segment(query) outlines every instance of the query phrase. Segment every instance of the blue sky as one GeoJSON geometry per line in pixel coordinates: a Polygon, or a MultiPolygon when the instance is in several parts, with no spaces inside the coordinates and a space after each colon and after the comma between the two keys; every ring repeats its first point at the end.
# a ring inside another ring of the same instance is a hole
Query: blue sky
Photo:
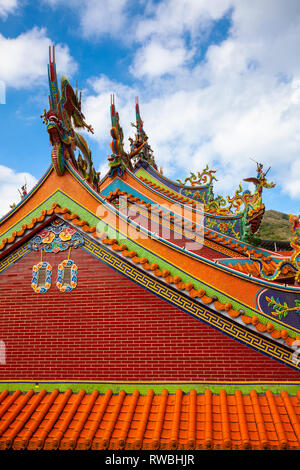
{"type": "MultiPolygon", "coordinates": [[[[6,213],[11,203],[18,200],[18,190],[25,178],[30,188],[50,165],[50,148],[47,133],[40,116],[48,102],[47,64],[49,44],[55,44],[58,74],[67,76],[75,88],[76,80],[83,93],[83,108],[86,120],[95,130],[94,136],[87,135],[96,168],[106,173],[110,138],[110,94],[115,93],[126,145],[132,133],[130,122],[134,121],[134,98],[139,95],[142,118],[158,163],[168,177],[185,179],[190,170],[201,171],[207,164],[218,172],[215,193],[232,196],[242,179],[255,175],[255,165],[250,157],[263,163],[266,169],[271,166],[268,176],[276,183],[276,188],[264,192],[265,207],[291,213],[300,213],[300,69],[297,46],[300,40],[300,2],[296,0],[253,0],[249,2],[233,0],[42,0],[37,4],[30,0],[0,0],[0,80],[5,84],[6,96],[5,104],[0,104],[1,143],[0,148],[0,214],[6,213]]],[[[243,182],[244,189],[252,187],[243,182]]]]}

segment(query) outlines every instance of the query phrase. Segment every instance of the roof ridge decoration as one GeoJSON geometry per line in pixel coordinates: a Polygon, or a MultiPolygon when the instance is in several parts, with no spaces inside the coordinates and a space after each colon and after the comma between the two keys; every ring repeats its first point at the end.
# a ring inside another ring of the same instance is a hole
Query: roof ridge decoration
{"type": "MultiPolygon", "coordinates": [[[[213,218],[220,217],[241,218],[241,224],[237,231],[232,230],[232,235],[236,238],[240,238],[244,241],[252,243],[255,242],[255,234],[259,228],[265,210],[265,206],[262,201],[262,188],[273,188],[275,184],[266,180],[266,173],[260,172],[256,178],[246,178],[245,181],[254,183],[256,187],[253,193],[248,189],[243,190],[241,183],[232,197],[228,196],[226,198],[219,194],[214,197],[213,188],[213,181],[217,179],[213,176],[214,170],[209,170],[208,164],[201,174],[198,172],[199,179],[195,181],[196,175],[191,171],[191,177],[186,178],[185,182],[189,181],[193,183],[197,182],[202,183],[209,181],[205,186],[183,186],[184,182],[179,179],[176,181],[183,185],[179,191],[173,187],[166,188],[164,184],[160,181],[158,176],[154,176],[150,170],[144,168],[145,174],[137,174],[137,177],[146,184],[171,197],[184,202],[203,204],[203,211],[213,218]]],[[[222,233],[227,234],[229,228],[228,224],[222,224],[219,229],[222,233]]],[[[217,221],[211,220],[211,228],[215,227],[217,221]]],[[[261,169],[264,165],[258,164],[261,169]]]]}
{"type": "Polygon", "coordinates": [[[110,145],[112,152],[112,154],[108,156],[110,170],[108,176],[112,177],[115,173],[118,176],[122,176],[126,167],[131,171],[133,171],[135,166],[142,160],[148,162],[157,170],[157,166],[154,159],[153,152],[148,142],[148,137],[143,128],[143,123],[140,114],[138,98],[136,96],[136,124],[131,123],[132,126],[136,128],[136,134],[134,139],[129,138],[130,144],[130,151],[128,154],[124,149],[124,136],[122,127],[120,125],[119,118],[119,114],[116,110],[114,93],[111,97],[110,113],[111,115],[111,135],[113,139],[110,145]]]}
{"type": "MultiPolygon", "coordinates": [[[[262,194],[263,188],[271,188],[275,187],[275,183],[267,181],[266,176],[271,167],[265,172],[263,172],[263,164],[256,162],[257,168],[257,173],[256,177],[245,178],[244,181],[255,183],[255,189],[253,193],[248,189],[243,191],[241,183],[232,197],[228,196],[225,198],[219,194],[215,197],[213,196],[212,183],[216,179],[213,175],[214,171],[209,169],[207,165],[201,174],[198,171],[198,179],[192,171],[190,177],[186,178],[184,182],[178,179],[176,180],[184,185],[188,180],[192,185],[199,184],[203,184],[210,178],[208,183],[211,189],[207,202],[203,198],[201,194],[198,199],[204,203],[204,211],[212,214],[229,216],[228,215],[238,216],[242,214],[242,240],[251,242],[254,241],[254,235],[259,228],[265,210],[265,206],[262,200],[262,194]]],[[[184,193],[192,198],[197,199],[197,193],[193,193],[184,193]]]]}
{"type": "Polygon", "coordinates": [[[209,170],[209,168],[208,163],[201,173],[198,170],[197,175],[194,172],[190,171],[190,176],[185,178],[184,182],[179,179],[175,180],[178,181],[181,185],[186,186],[188,181],[190,184],[190,186],[194,186],[211,185],[214,180],[217,180],[215,176],[214,177],[214,173],[216,173],[216,170],[209,170]]]}
{"type": "Polygon", "coordinates": [[[135,159],[134,166],[137,166],[139,162],[144,161],[153,166],[155,170],[158,170],[154,157],[153,151],[148,142],[148,137],[144,129],[143,124],[144,124],[140,114],[139,101],[138,97],[136,97],[136,102],[135,106],[136,114],[136,124],[132,123],[131,124],[136,130],[135,139],[129,138],[131,150],[131,153],[135,159]]]}
{"type": "MultiPolygon", "coordinates": [[[[41,217],[32,219],[30,226],[33,226],[39,221],[44,219],[46,215],[58,214],[74,225],[81,227],[82,231],[91,236],[109,249],[129,259],[132,264],[141,265],[142,269],[147,271],[155,277],[161,278],[164,283],[173,285],[176,290],[187,293],[193,299],[207,305],[213,305],[216,311],[223,312],[233,319],[240,318],[242,322],[245,326],[251,326],[256,329],[259,333],[270,335],[275,341],[282,340],[288,347],[292,347],[295,340],[285,328],[277,329],[272,322],[262,323],[256,315],[252,316],[248,315],[243,309],[236,310],[230,302],[225,303],[215,295],[210,296],[207,291],[203,288],[198,289],[192,282],[184,282],[180,276],[171,272],[167,269],[164,269],[156,263],[145,257],[139,257],[135,251],[130,249],[127,245],[114,238],[109,238],[106,232],[98,232],[96,226],[90,226],[87,221],[80,219],[78,215],[73,213],[67,208],[61,208],[58,203],[53,203],[50,209],[41,211],[41,217]]],[[[8,240],[3,240],[0,249],[7,243],[13,243],[16,237],[21,236],[17,232],[8,240]]],[[[22,230],[23,234],[26,228],[26,226],[22,230]]]]}
{"type": "Polygon", "coordinates": [[[108,176],[112,177],[115,173],[119,176],[122,176],[124,172],[125,164],[124,137],[123,130],[119,122],[119,114],[116,110],[115,105],[115,98],[113,93],[111,96],[110,115],[111,113],[111,125],[112,125],[110,133],[113,140],[110,144],[111,149],[112,153],[108,158],[110,170],[108,176]]]}
{"type": "Polygon", "coordinates": [[[49,96],[49,111],[44,110],[42,115],[43,121],[47,126],[47,130],[49,134],[50,143],[53,147],[51,153],[52,164],[58,176],[62,176],[65,172],[66,160],[70,160],[83,177],[98,190],[100,176],[99,172],[95,171],[89,146],[83,136],[74,129],[87,129],[88,132],[94,133],[92,126],[85,123],[85,117],[81,110],[81,91],[78,96],[78,90],[74,91],[66,77],[61,77],[61,89],[59,90],[56,70],[55,57],[55,49],[53,45],[51,55],[51,46],[49,46],[49,54],[48,75],[50,95],[49,96]],[[79,151],[78,159],[76,160],[74,153],[77,147],[79,151]]]}
{"type": "MultiPolygon", "coordinates": [[[[263,260],[259,258],[257,253],[247,250],[245,252],[248,256],[250,261],[252,262],[252,266],[256,263],[258,263],[259,267],[256,271],[256,275],[261,277],[262,279],[274,281],[281,276],[289,276],[295,278],[296,285],[300,285],[300,228],[299,217],[292,214],[290,214],[289,219],[293,232],[297,235],[293,238],[290,238],[290,243],[293,249],[292,253],[289,257],[278,262],[278,264],[273,262],[273,269],[266,269],[267,267],[263,260]]],[[[296,301],[296,308],[290,308],[286,305],[279,302],[278,298],[276,302],[273,297],[270,298],[266,297],[269,303],[269,306],[273,306],[275,311],[271,314],[277,315],[281,318],[283,313],[285,317],[289,311],[296,310],[300,315],[300,301],[296,301]]]]}

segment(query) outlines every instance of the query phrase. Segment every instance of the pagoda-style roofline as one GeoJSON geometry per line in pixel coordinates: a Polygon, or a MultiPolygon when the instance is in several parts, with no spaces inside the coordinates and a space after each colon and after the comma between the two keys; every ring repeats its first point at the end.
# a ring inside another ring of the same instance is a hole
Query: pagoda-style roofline
{"type": "MultiPolygon", "coordinates": [[[[70,175],[92,196],[94,200],[104,204],[113,213],[128,224],[133,226],[142,232],[146,234],[153,240],[159,241],[172,249],[185,255],[192,259],[200,260],[206,264],[214,267],[215,269],[231,273],[236,277],[244,279],[251,283],[268,286],[277,287],[286,291],[292,292],[299,291],[299,286],[283,286],[282,284],[268,281],[263,279],[254,278],[250,278],[244,274],[228,267],[212,261],[206,258],[187,251],[171,242],[148,230],[144,227],[131,220],[119,211],[111,204],[107,200],[107,199],[94,190],[94,188],[87,182],[73,165],[71,162],[67,162],[66,168],[69,172],[65,173],[70,175]]],[[[22,206],[29,202],[29,201],[34,195],[39,187],[50,177],[52,172],[48,170],[46,174],[31,191],[25,201],[20,204],[18,209],[10,212],[10,216],[2,219],[1,229],[5,222],[20,210],[22,206]]],[[[3,234],[7,240],[12,237],[12,233],[16,232],[16,226],[14,225],[4,232],[1,230],[0,235],[3,243],[3,234]]],[[[282,256],[278,254],[265,249],[260,249],[255,246],[255,251],[259,254],[273,255],[278,258],[282,258],[282,256]]],[[[239,244],[247,249],[253,248],[253,246],[239,240],[239,244]]],[[[234,241],[236,241],[230,237],[226,237],[226,239],[234,241]]],[[[31,215],[28,215],[30,222],[32,223],[31,215]]],[[[19,219],[18,225],[20,226],[21,222],[19,219]]],[[[57,181],[62,181],[62,179],[58,179],[57,181]]],[[[62,188],[66,189],[63,184],[62,188]]],[[[211,231],[216,234],[218,232],[211,231]]],[[[122,236],[126,235],[122,232],[122,236]]]]}

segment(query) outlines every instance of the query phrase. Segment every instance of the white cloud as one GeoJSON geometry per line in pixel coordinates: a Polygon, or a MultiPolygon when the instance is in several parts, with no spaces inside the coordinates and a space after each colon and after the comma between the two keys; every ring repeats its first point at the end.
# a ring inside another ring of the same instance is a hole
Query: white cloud
{"type": "MultiPolygon", "coordinates": [[[[46,33],[46,28],[34,28],[14,38],[7,38],[0,34],[1,65],[0,74],[0,80],[3,80],[7,86],[11,86],[17,88],[23,88],[31,86],[39,80],[45,80],[47,76],[48,50],[49,46],[52,42],[46,33]]],[[[76,70],[77,66],[70,54],[67,46],[59,44],[56,47],[56,55],[57,69],[59,73],[63,73],[68,72],[69,76],[76,70]]]]}
{"type": "Polygon", "coordinates": [[[216,190],[231,193],[244,177],[255,175],[255,166],[249,156],[264,163],[266,169],[272,167],[268,177],[277,183],[277,187],[293,198],[300,197],[300,119],[300,70],[296,45],[300,40],[300,3],[295,0],[290,1],[288,7],[283,0],[243,2],[236,0],[203,2],[199,0],[168,0],[149,5],[146,16],[135,21],[136,33],[135,39],[142,42],[136,52],[131,70],[137,78],[143,79],[130,88],[103,77],[86,99],[86,114],[93,123],[98,122],[95,138],[102,144],[109,141],[109,93],[104,90],[104,83],[109,84],[109,92],[117,92],[117,105],[126,138],[131,130],[124,125],[134,118],[134,95],[140,95],[142,117],[158,162],[170,176],[188,175],[190,170],[200,170],[208,163],[218,169],[216,190]],[[193,55],[196,47],[202,48],[204,35],[211,27],[216,19],[220,19],[232,6],[233,10],[230,35],[219,44],[209,46],[203,61],[196,61],[193,55]],[[192,41],[187,40],[187,33],[192,37],[192,41]]]}
{"type": "Polygon", "coordinates": [[[136,95],[135,89],[113,81],[103,75],[99,76],[101,77],[88,81],[93,90],[91,94],[84,93],[83,108],[84,115],[87,117],[87,121],[93,125],[95,132],[94,137],[89,134],[89,137],[93,138],[98,141],[99,145],[107,144],[107,156],[110,151],[108,144],[110,140],[110,130],[111,126],[110,111],[110,100],[111,94],[115,94],[115,103],[116,109],[119,113],[120,117],[120,125],[123,127],[125,136],[125,146],[127,146],[126,137],[132,128],[130,124],[134,119],[133,109],[134,107],[134,99],[136,95]],[[132,104],[131,108],[128,103],[132,104]]]}
{"type": "Polygon", "coordinates": [[[146,46],[140,48],[136,54],[133,66],[131,68],[132,73],[139,78],[146,76],[149,78],[160,76],[171,73],[174,74],[192,58],[193,54],[192,50],[188,51],[180,40],[172,43],[168,42],[166,46],[156,40],[152,40],[145,45],[146,46]]]}
{"type": "Polygon", "coordinates": [[[126,22],[126,12],[125,8],[128,3],[128,0],[111,0],[107,1],[91,0],[87,2],[84,2],[81,19],[81,24],[83,35],[86,37],[99,37],[103,35],[119,34],[126,22]]]}
{"type": "Polygon", "coordinates": [[[99,38],[103,36],[114,36],[127,35],[128,30],[128,26],[130,19],[127,15],[127,6],[133,0],[47,0],[43,0],[43,2],[54,8],[67,6],[77,13],[80,25],[78,31],[83,37],[92,39],[99,38]]]}
{"type": "Polygon", "coordinates": [[[18,0],[0,0],[0,18],[5,19],[6,19],[8,15],[15,12],[18,7],[18,0]]]}
{"type": "Polygon", "coordinates": [[[11,210],[10,205],[20,202],[21,199],[18,191],[24,184],[26,181],[28,193],[37,182],[36,178],[29,173],[21,172],[16,172],[12,169],[2,165],[0,165],[0,217],[2,217],[11,210]]]}
{"type": "Polygon", "coordinates": [[[293,162],[291,166],[291,174],[294,176],[288,180],[286,184],[286,189],[292,198],[296,199],[300,199],[300,157],[299,155],[299,159],[293,162]]]}
{"type": "MultiPolygon", "coordinates": [[[[90,90],[84,97],[84,114],[95,129],[94,139],[109,152],[110,131],[110,94],[114,92],[126,143],[128,136],[134,133],[129,123],[134,120],[134,95],[140,95],[142,117],[158,162],[170,176],[187,175],[190,170],[200,170],[208,163],[218,169],[217,191],[231,192],[243,178],[255,173],[255,167],[249,156],[263,162],[266,168],[273,166],[268,175],[289,197],[300,197],[299,183],[300,123],[300,68],[297,45],[300,41],[300,0],[254,0],[250,2],[238,0],[141,0],[137,2],[130,0],[43,0],[54,8],[66,6],[78,12],[79,33],[85,38],[98,39],[109,36],[121,42],[123,46],[134,47],[130,71],[134,80],[133,85],[124,85],[121,78],[117,83],[102,75],[89,82],[90,90]],[[226,38],[208,44],[213,27],[231,11],[231,26],[226,38]]],[[[19,84],[25,74],[24,62],[20,61],[11,74],[19,84]]],[[[28,62],[29,66],[35,67],[34,76],[44,76],[44,71],[28,62]]],[[[41,38],[46,35],[43,30],[35,30],[35,34],[40,31],[41,38]]]]}

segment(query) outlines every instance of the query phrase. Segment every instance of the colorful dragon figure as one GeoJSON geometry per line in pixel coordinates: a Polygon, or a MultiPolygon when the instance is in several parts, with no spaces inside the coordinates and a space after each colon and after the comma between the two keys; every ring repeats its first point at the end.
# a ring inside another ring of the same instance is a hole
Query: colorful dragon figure
{"type": "MultiPolygon", "coordinates": [[[[287,264],[292,267],[295,273],[295,283],[299,285],[300,283],[300,227],[299,216],[294,215],[290,213],[289,219],[292,229],[292,231],[296,234],[294,238],[290,238],[290,243],[293,249],[293,253],[287,261],[283,261],[279,263],[274,275],[278,276],[281,272],[284,266],[287,264]]],[[[275,299],[273,296],[269,297],[265,296],[269,306],[273,309],[272,313],[274,316],[278,316],[280,320],[284,317],[286,317],[289,313],[293,311],[300,315],[300,299],[294,299],[295,306],[289,306],[285,300],[282,304],[279,298],[275,299]]],[[[262,277],[266,278],[265,277],[264,273],[262,273],[262,277]]]]}
{"type": "Polygon", "coordinates": [[[230,210],[234,209],[234,213],[238,215],[239,214],[244,212],[247,207],[249,215],[260,210],[264,208],[262,200],[262,192],[263,188],[272,188],[276,185],[272,182],[268,183],[266,179],[266,173],[262,172],[263,165],[257,162],[257,176],[255,177],[245,178],[244,181],[254,183],[256,187],[254,193],[252,193],[248,190],[243,191],[241,184],[239,186],[238,190],[236,190],[234,195],[232,198],[228,197],[229,206],[228,209],[230,210]]]}
{"type": "Polygon", "coordinates": [[[122,176],[124,171],[125,163],[125,158],[126,160],[123,144],[123,131],[120,125],[119,120],[119,115],[115,108],[114,95],[111,95],[111,104],[110,108],[112,128],[110,133],[113,140],[111,141],[110,146],[113,153],[108,157],[109,165],[110,169],[109,176],[113,175],[116,170],[118,176],[122,176]]]}
{"type": "Polygon", "coordinates": [[[300,227],[299,216],[298,216],[291,214],[289,217],[289,221],[292,227],[292,231],[296,234],[293,238],[290,238],[290,244],[291,246],[294,250],[292,254],[290,259],[293,265],[297,268],[297,272],[295,277],[295,281],[300,284],[300,227]]]}
{"type": "MultiPolygon", "coordinates": [[[[270,166],[266,173],[262,171],[263,167],[263,164],[259,163],[257,163],[257,174],[256,178],[254,177],[244,179],[244,181],[254,183],[256,187],[255,192],[259,195],[260,199],[262,196],[262,192],[263,188],[272,188],[276,185],[272,182],[268,183],[266,179],[266,176],[271,167],[270,166]]],[[[261,201],[259,202],[262,202],[262,198],[261,201]]]]}
{"type": "Polygon", "coordinates": [[[202,172],[202,173],[198,172],[196,177],[196,174],[190,171],[190,176],[185,178],[184,182],[183,182],[179,179],[175,180],[177,181],[182,185],[186,185],[188,181],[190,186],[196,186],[211,185],[213,181],[213,180],[217,180],[215,176],[214,177],[215,170],[209,170],[209,166],[207,164],[206,166],[202,172]]]}
{"type": "Polygon", "coordinates": [[[258,228],[259,224],[264,212],[265,207],[262,201],[262,192],[263,188],[272,188],[276,185],[272,182],[268,183],[266,179],[266,173],[262,172],[263,164],[257,164],[257,177],[246,178],[244,181],[254,183],[256,187],[254,193],[252,193],[248,190],[243,191],[241,184],[240,184],[233,197],[227,197],[228,205],[223,197],[219,195],[207,205],[207,210],[218,215],[240,215],[245,214],[247,223],[250,222],[250,230],[255,232],[258,228]]]}
{"type": "Polygon", "coordinates": [[[81,171],[86,179],[97,187],[99,176],[94,169],[90,149],[85,139],[75,129],[81,128],[93,133],[93,128],[85,122],[85,118],[81,110],[81,96],[78,96],[78,92],[75,93],[68,80],[63,76],[61,80],[61,89],[59,90],[58,85],[55,60],[55,49],[53,45],[51,58],[51,47],[49,47],[49,56],[48,75],[50,92],[49,99],[49,103],[50,107],[49,111],[44,110],[43,121],[47,126],[47,130],[49,134],[50,142],[53,147],[51,154],[52,162],[56,172],[60,176],[64,175],[65,167],[65,161],[70,159],[75,167],[81,171]],[[77,161],[74,154],[76,147],[80,150],[83,156],[84,164],[82,164],[82,158],[77,161]]]}

